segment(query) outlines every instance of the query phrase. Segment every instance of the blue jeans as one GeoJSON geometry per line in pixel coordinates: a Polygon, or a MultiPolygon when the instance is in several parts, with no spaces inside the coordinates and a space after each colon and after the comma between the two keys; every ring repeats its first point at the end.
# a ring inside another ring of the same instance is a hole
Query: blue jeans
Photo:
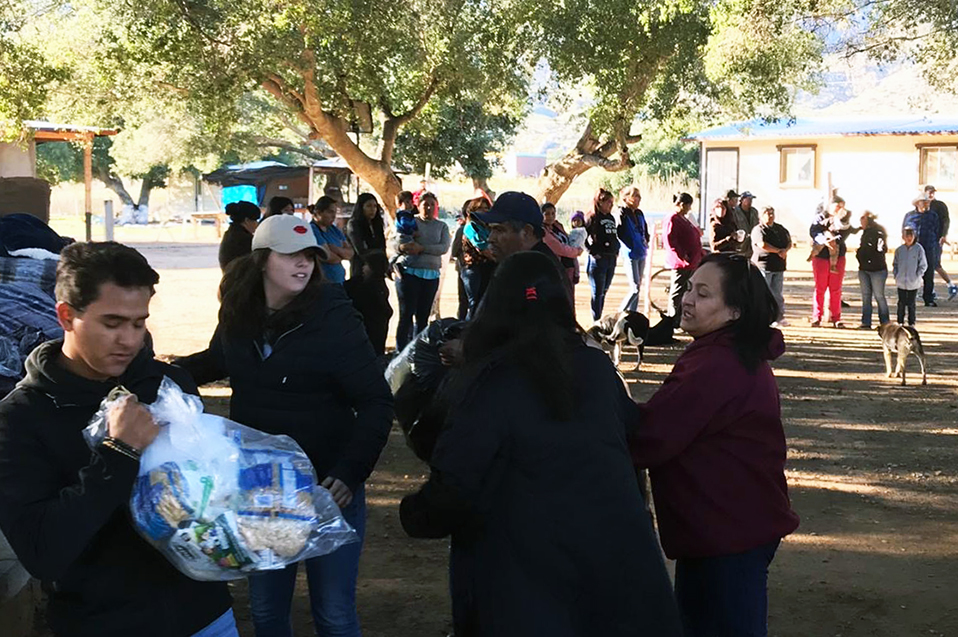
{"type": "Polygon", "coordinates": [[[885,295],[885,286],[888,274],[887,270],[871,272],[859,270],[858,274],[862,295],[862,312],[861,325],[871,328],[872,320],[872,297],[874,297],[878,307],[879,322],[882,326],[890,321],[889,309],[885,295]]]}
{"type": "Polygon", "coordinates": [[[204,628],[193,635],[192,637],[240,637],[236,625],[233,610],[230,609],[216,620],[204,628]]]}
{"type": "Polygon", "coordinates": [[[397,350],[401,351],[417,334],[426,328],[439,285],[439,279],[424,279],[408,273],[402,273],[396,284],[397,296],[399,303],[399,319],[396,336],[397,350]],[[415,330],[412,328],[415,320],[415,330]]]}
{"type": "Polygon", "coordinates": [[[591,290],[591,307],[594,321],[601,318],[606,294],[611,284],[615,271],[617,255],[594,257],[590,255],[587,262],[587,269],[591,290]]]}
{"type": "Polygon", "coordinates": [[[775,320],[781,320],[784,316],[785,309],[783,292],[784,280],[784,271],[777,272],[762,271],[770,291],[775,299],[779,307],[779,313],[775,320]]]}
{"type": "Polygon", "coordinates": [[[493,270],[487,267],[480,266],[478,267],[464,267],[460,273],[460,279],[463,285],[468,301],[468,310],[465,319],[470,321],[474,318],[479,305],[491,278],[493,270]]]}
{"type": "Polygon", "coordinates": [[[645,257],[638,259],[628,259],[627,264],[626,273],[629,286],[629,290],[620,307],[620,311],[638,311],[638,306],[640,298],[640,293],[645,262],[645,257]]]}
{"type": "MultiPolygon", "coordinates": [[[[331,554],[305,560],[312,616],[317,634],[326,637],[362,637],[356,610],[356,589],[359,561],[362,549],[365,527],[365,505],[364,484],[354,492],[353,501],[342,510],[343,516],[359,535],[360,542],[346,544],[331,554]]],[[[296,581],[297,563],[278,570],[262,572],[249,577],[251,611],[256,637],[293,637],[290,614],[296,581]]]]}
{"type": "Polygon", "coordinates": [[[685,637],[767,637],[767,582],[768,568],[781,541],[776,541],[739,554],[693,559],[678,559],[676,563],[675,592],[683,626],[685,637]]]}

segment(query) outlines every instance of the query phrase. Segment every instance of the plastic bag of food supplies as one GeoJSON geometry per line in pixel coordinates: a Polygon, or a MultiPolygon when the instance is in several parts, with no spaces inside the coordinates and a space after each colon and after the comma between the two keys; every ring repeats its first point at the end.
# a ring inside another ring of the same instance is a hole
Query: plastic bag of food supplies
{"type": "MultiPolygon", "coordinates": [[[[358,540],[358,535],[344,519],[328,490],[318,485],[312,465],[297,443],[287,436],[270,435],[202,411],[202,403],[197,396],[186,394],[170,378],[163,378],[156,401],[147,407],[161,431],[141,456],[139,473],[129,503],[136,530],[185,574],[196,580],[229,580],[242,578],[251,572],[281,568],[289,564],[333,552],[342,545],[358,540]]],[[[130,393],[119,387],[106,397],[83,434],[93,449],[107,434],[107,413],[130,393]]]]}
{"type": "Polygon", "coordinates": [[[429,461],[445,417],[443,405],[437,403],[436,399],[450,369],[442,363],[439,352],[440,347],[446,342],[460,337],[467,323],[455,319],[446,318],[434,321],[424,330],[391,361],[385,372],[387,381],[394,395],[394,407],[396,419],[404,434],[407,444],[418,458],[429,461]]]}

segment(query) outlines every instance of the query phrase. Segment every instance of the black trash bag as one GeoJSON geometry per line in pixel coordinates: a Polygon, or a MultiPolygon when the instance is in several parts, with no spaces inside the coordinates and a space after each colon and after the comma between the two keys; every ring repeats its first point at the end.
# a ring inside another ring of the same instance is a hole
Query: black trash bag
{"type": "Polygon", "coordinates": [[[407,444],[418,457],[428,463],[445,418],[445,411],[436,399],[446,379],[449,368],[442,363],[439,353],[440,347],[448,341],[459,338],[467,323],[451,318],[444,318],[432,322],[398,355],[391,361],[385,373],[394,397],[395,416],[404,434],[407,444]]]}

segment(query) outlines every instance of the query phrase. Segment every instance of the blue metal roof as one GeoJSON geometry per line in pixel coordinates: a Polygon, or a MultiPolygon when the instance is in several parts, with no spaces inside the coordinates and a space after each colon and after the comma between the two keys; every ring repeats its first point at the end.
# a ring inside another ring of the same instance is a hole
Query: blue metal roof
{"type": "Polygon", "coordinates": [[[764,123],[761,119],[757,119],[708,129],[689,135],[687,139],[695,141],[764,139],[886,135],[919,135],[958,134],[958,117],[940,116],[912,116],[893,118],[807,118],[783,119],[773,123],[764,123]]]}

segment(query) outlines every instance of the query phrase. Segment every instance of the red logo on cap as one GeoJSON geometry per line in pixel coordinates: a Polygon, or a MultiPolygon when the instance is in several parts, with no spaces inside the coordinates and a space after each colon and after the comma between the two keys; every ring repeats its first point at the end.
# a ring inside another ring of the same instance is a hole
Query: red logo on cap
{"type": "Polygon", "coordinates": [[[299,234],[306,234],[308,229],[304,226],[299,225],[301,226],[295,226],[293,231],[299,234]]]}

